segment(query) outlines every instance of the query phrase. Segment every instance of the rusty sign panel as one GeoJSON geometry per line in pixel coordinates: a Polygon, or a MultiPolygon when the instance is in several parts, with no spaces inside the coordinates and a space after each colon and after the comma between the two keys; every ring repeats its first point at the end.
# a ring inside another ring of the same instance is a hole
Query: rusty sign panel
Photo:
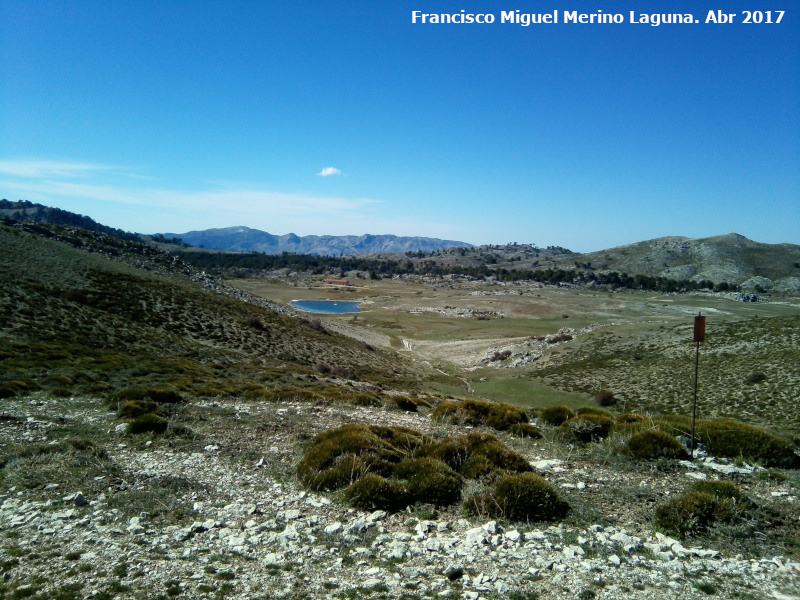
{"type": "Polygon", "coordinates": [[[695,317],[694,326],[694,343],[700,343],[705,341],[705,333],[706,317],[699,315],[695,317]]]}

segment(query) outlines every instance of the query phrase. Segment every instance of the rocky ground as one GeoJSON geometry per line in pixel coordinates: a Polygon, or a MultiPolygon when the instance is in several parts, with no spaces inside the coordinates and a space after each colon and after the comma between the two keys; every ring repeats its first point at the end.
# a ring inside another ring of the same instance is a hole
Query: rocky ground
{"type": "Polygon", "coordinates": [[[422,506],[395,514],[359,512],[342,504],[335,498],[306,492],[292,476],[304,440],[326,429],[352,421],[406,426],[440,436],[454,433],[454,427],[432,423],[427,415],[372,408],[292,402],[283,404],[247,402],[235,399],[194,402],[174,415],[175,422],[184,423],[182,435],[130,436],[115,415],[93,400],[30,398],[3,400],[0,445],[5,457],[0,484],[0,597],[71,598],[524,598],[800,598],[800,564],[796,556],[739,554],[734,547],[702,547],[655,532],[626,495],[615,505],[597,507],[597,522],[591,520],[587,506],[602,503],[630,488],[668,494],[694,478],[740,478],[756,502],[796,506],[798,489],[793,478],[760,479],[756,468],[711,460],[680,464],[666,474],[650,469],[621,473],[615,465],[586,463],[577,451],[544,441],[513,446],[563,492],[580,517],[561,523],[510,523],[465,516],[456,509],[438,511],[422,506]],[[44,469],[45,453],[38,458],[9,453],[20,444],[51,446],[78,426],[102,432],[95,437],[104,448],[78,479],[57,468],[34,487],[16,469],[44,469]],[[156,498],[149,511],[128,500],[137,489],[156,498]],[[158,503],[185,507],[180,511],[160,510],[158,503]],[[157,494],[170,481],[170,494],[157,494]]]}

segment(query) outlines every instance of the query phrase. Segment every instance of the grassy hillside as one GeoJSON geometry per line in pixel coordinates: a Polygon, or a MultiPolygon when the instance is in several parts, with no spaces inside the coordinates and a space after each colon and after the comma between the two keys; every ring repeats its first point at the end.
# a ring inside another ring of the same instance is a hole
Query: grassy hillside
{"type": "Polygon", "coordinates": [[[0,384],[4,394],[29,391],[40,387],[64,395],[79,393],[107,393],[131,386],[163,386],[192,395],[232,394],[289,384],[295,386],[316,385],[320,377],[320,365],[341,378],[376,383],[392,381],[412,384],[415,377],[401,362],[360,342],[332,334],[316,323],[293,318],[226,296],[209,289],[221,285],[167,255],[146,246],[86,230],[46,225],[0,225],[0,356],[3,374],[0,384]]]}

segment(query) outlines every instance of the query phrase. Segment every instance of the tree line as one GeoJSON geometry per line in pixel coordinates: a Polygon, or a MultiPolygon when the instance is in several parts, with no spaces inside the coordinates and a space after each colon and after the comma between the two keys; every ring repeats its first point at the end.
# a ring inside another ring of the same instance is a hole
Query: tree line
{"type": "Polygon", "coordinates": [[[609,287],[660,292],[683,292],[700,290],[735,291],[739,287],[726,282],[698,281],[637,274],[633,275],[612,271],[600,273],[593,270],[579,268],[567,270],[559,268],[526,269],[506,268],[484,263],[474,266],[444,264],[431,260],[390,259],[355,256],[314,256],[286,252],[273,255],[257,253],[226,253],[186,252],[176,251],[182,260],[206,271],[241,277],[248,277],[260,272],[284,269],[318,275],[335,275],[344,277],[346,273],[355,271],[373,279],[389,278],[397,275],[438,276],[450,276],[457,275],[479,280],[492,279],[505,282],[532,281],[547,284],[573,284],[583,286],[591,284],[609,287]]]}

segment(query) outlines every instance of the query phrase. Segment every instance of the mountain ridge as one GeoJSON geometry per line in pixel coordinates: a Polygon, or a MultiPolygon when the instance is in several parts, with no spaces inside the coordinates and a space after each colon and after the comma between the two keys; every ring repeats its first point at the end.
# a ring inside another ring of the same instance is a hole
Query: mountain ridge
{"type": "Polygon", "coordinates": [[[177,239],[192,246],[215,250],[239,252],[260,252],[266,254],[279,254],[286,252],[314,255],[353,255],[386,253],[429,252],[452,247],[473,247],[470,243],[417,236],[398,236],[390,234],[370,234],[337,236],[331,235],[317,235],[299,236],[293,233],[278,235],[244,226],[233,227],[196,230],[184,233],[167,233],[155,234],[164,238],[177,239]]]}

